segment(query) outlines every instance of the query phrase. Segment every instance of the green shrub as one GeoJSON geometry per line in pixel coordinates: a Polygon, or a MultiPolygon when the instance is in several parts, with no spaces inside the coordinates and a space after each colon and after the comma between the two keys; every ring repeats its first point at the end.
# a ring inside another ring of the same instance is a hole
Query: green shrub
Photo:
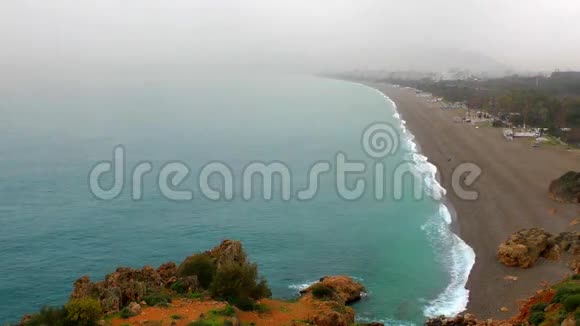
{"type": "Polygon", "coordinates": [[[176,314],[172,315],[171,314],[171,319],[176,320],[184,319],[183,318],[183,316],[176,314]]]}
{"type": "Polygon", "coordinates": [[[547,303],[537,303],[539,304],[535,304],[531,307],[531,311],[534,312],[543,312],[548,305],[547,303]]]}
{"type": "Polygon", "coordinates": [[[173,301],[170,295],[165,293],[157,292],[159,293],[154,293],[149,295],[144,298],[144,301],[150,306],[166,306],[173,301]]]}
{"type": "Polygon", "coordinates": [[[195,321],[188,324],[187,326],[221,326],[228,325],[225,321],[214,319],[208,320],[204,319],[200,319],[200,320],[195,321]]]}
{"type": "Polygon", "coordinates": [[[330,298],[333,294],[333,290],[329,287],[323,284],[319,283],[316,283],[312,288],[312,294],[315,298],[322,299],[326,299],[330,298]]]}
{"type": "Polygon", "coordinates": [[[580,294],[574,294],[569,296],[564,299],[563,304],[566,310],[566,311],[571,312],[575,310],[580,306],[580,294]]]}
{"type": "Polygon", "coordinates": [[[258,282],[258,277],[257,266],[254,264],[246,264],[242,265],[234,264],[229,264],[221,267],[216,274],[209,290],[213,297],[218,299],[225,300],[243,310],[252,310],[256,300],[271,296],[271,292],[267,285],[266,281],[263,279],[258,282]]]}
{"type": "Polygon", "coordinates": [[[187,276],[197,276],[199,282],[202,288],[207,289],[210,285],[216,272],[217,267],[211,257],[206,254],[196,254],[198,255],[191,256],[185,259],[183,263],[179,266],[178,271],[178,276],[184,277],[187,276]]]}
{"type": "Polygon", "coordinates": [[[240,296],[242,297],[233,298],[229,300],[230,303],[240,309],[244,311],[251,311],[255,309],[256,305],[256,301],[253,299],[249,297],[245,296],[240,296]]]}
{"type": "Polygon", "coordinates": [[[557,291],[555,295],[552,300],[552,303],[563,303],[567,297],[568,297],[575,294],[580,294],[580,284],[574,281],[566,281],[554,287],[557,291]]]}
{"type": "Polygon", "coordinates": [[[80,299],[75,299],[71,300],[65,305],[65,309],[67,314],[67,319],[80,326],[85,326],[94,325],[98,319],[102,316],[103,312],[99,301],[95,299],[89,298],[84,298],[80,299]]]}
{"type": "Polygon", "coordinates": [[[188,292],[189,288],[185,285],[183,281],[179,280],[178,280],[170,286],[170,289],[175,292],[180,294],[184,294],[188,292]]]}
{"type": "Polygon", "coordinates": [[[580,274],[575,274],[570,278],[573,280],[580,280],[580,274]]]}
{"type": "Polygon", "coordinates": [[[223,309],[219,309],[213,310],[210,312],[212,315],[221,316],[225,316],[230,317],[235,315],[235,311],[233,307],[229,305],[226,305],[223,309]]]}
{"type": "Polygon", "coordinates": [[[47,325],[56,326],[65,326],[72,325],[72,323],[66,319],[67,316],[66,311],[63,307],[59,308],[49,307],[44,307],[37,313],[31,316],[31,319],[24,325],[29,326],[43,326],[47,325]]]}
{"type": "Polygon", "coordinates": [[[530,324],[534,325],[538,325],[544,321],[545,319],[545,313],[543,312],[532,312],[528,320],[530,324]]]}
{"type": "Polygon", "coordinates": [[[191,299],[199,299],[203,297],[203,294],[198,292],[193,292],[195,293],[189,293],[184,296],[185,297],[191,299]]]}

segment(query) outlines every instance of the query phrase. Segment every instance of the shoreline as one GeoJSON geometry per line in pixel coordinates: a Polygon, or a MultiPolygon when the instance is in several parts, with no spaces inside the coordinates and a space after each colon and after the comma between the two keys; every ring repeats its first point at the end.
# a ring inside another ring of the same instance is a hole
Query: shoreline
{"type": "MultiPolygon", "coordinates": [[[[430,162],[428,157],[424,155],[422,149],[415,136],[406,126],[406,122],[402,117],[396,102],[379,89],[363,84],[361,84],[375,90],[385,97],[386,100],[390,102],[395,112],[394,116],[399,122],[404,135],[407,136],[405,140],[411,144],[411,151],[414,157],[413,160],[418,167],[422,170],[426,167],[433,172],[429,177],[434,185],[440,189],[430,191],[434,193],[438,192],[440,197],[439,218],[443,220],[444,225],[440,226],[446,230],[450,237],[451,243],[447,245],[451,251],[448,257],[452,262],[448,269],[449,277],[449,284],[433,300],[429,301],[429,305],[425,306],[423,310],[425,317],[430,318],[436,317],[442,315],[457,315],[466,309],[469,301],[469,291],[466,286],[470,274],[474,264],[476,255],[473,249],[460,237],[456,231],[457,213],[452,203],[447,197],[447,189],[443,186],[439,177],[439,171],[437,167],[430,162]],[[417,160],[417,154],[421,159],[417,160]],[[457,255],[463,254],[463,258],[457,255]]],[[[443,242],[446,239],[438,239],[443,242]]],[[[426,223],[423,227],[427,227],[426,223]]]]}
{"type": "Polygon", "coordinates": [[[580,214],[577,206],[554,202],[548,198],[547,193],[549,182],[577,166],[580,161],[580,153],[568,152],[555,148],[544,148],[536,149],[521,141],[505,142],[498,129],[489,127],[475,128],[471,125],[453,123],[454,110],[441,110],[437,105],[416,97],[412,90],[391,87],[386,84],[366,83],[361,84],[382,92],[396,104],[396,110],[405,121],[405,127],[415,136],[414,140],[429,163],[436,167],[440,177],[438,181],[444,189],[452,189],[450,179],[454,167],[463,162],[472,162],[481,167],[484,172],[472,187],[480,194],[476,201],[465,201],[449,190],[443,198],[443,202],[451,215],[450,231],[462,239],[475,252],[475,261],[466,284],[469,295],[466,311],[483,318],[505,319],[517,310],[517,300],[531,296],[543,281],[556,282],[571,273],[563,263],[541,261],[533,268],[525,270],[505,267],[497,261],[495,255],[497,246],[513,232],[523,228],[540,227],[552,232],[570,231],[573,227],[568,224],[580,214]],[[517,277],[517,282],[503,279],[509,275],[517,277]],[[500,311],[504,306],[508,311],[500,311]]]}
{"type": "MultiPolygon", "coordinates": [[[[354,82],[360,85],[370,88],[384,97],[386,101],[390,102],[395,112],[393,116],[399,122],[404,138],[409,144],[415,165],[422,171],[426,168],[433,173],[429,176],[430,182],[439,189],[430,190],[433,194],[438,191],[439,211],[438,217],[443,224],[437,226],[446,230],[450,238],[441,237],[440,242],[452,242],[446,244],[450,252],[445,258],[451,260],[448,272],[449,282],[443,290],[423,308],[424,318],[433,318],[441,315],[454,316],[466,310],[469,299],[469,290],[466,285],[475,261],[475,252],[459,235],[457,231],[457,212],[447,196],[448,190],[442,185],[438,168],[430,162],[429,158],[423,154],[422,149],[415,136],[406,126],[406,121],[402,117],[396,102],[385,93],[378,88],[362,83],[354,82]]],[[[421,228],[427,228],[428,224],[424,224],[421,228]]]]}

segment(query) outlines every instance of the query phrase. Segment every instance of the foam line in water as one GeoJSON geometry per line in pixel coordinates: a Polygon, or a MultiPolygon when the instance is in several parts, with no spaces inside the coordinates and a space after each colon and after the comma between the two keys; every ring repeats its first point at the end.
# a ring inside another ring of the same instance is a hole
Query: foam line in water
{"type": "MultiPolygon", "coordinates": [[[[432,317],[441,315],[452,316],[465,310],[469,300],[469,292],[466,288],[468,278],[475,261],[475,254],[472,248],[465,243],[461,238],[451,231],[450,226],[452,219],[448,208],[441,202],[437,215],[428,220],[422,228],[427,234],[439,258],[449,269],[450,282],[443,292],[425,306],[423,312],[426,317],[432,317]]],[[[406,123],[401,117],[397,110],[397,104],[382,92],[366,85],[357,83],[362,86],[372,89],[377,92],[390,103],[395,111],[393,117],[399,121],[405,147],[411,153],[411,157],[418,170],[425,176],[424,181],[427,188],[436,199],[441,199],[446,194],[446,190],[438,183],[436,176],[437,170],[436,166],[428,162],[427,156],[421,155],[412,135],[406,127],[406,123]]]]}

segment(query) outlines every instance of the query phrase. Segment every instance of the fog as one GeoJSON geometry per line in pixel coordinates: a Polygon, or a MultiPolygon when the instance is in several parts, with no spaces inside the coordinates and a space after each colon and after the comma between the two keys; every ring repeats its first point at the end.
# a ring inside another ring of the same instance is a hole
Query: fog
{"type": "Polygon", "coordinates": [[[288,1],[254,0],[239,1],[227,0],[166,1],[138,0],[61,0],[17,1],[3,0],[0,4],[0,80],[60,74],[83,75],[110,71],[150,69],[182,70],[187,69],[222,70],[252,69],[312,72],[354,69],[425,70],[440,71],[453,66],[478,70],[527,70],[580,69],[580,4],[575,0],[480,0],[423,0],[336,0],[330,1],[298,0],[288,1]]]}

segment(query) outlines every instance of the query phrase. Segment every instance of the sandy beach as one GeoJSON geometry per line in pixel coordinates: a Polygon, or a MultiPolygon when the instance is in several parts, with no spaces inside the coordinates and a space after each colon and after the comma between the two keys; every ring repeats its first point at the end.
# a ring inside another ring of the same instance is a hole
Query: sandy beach
{"type": "Polygon", "coordinates": [[[440,109],[438,105],[417,97],[414,90],[366,83],[388,95],[396,104],[410,131],[414,134],[423,154],[438,168],[442,185],[448,190],[447,196],[457,214],[454,229],[476,252],[476,262],[471,272],[467,286],[470,291],[470,299],[467,310],[481,318],[506,318],[514,314],[517,308],[517,300],[529,297],[539,288],[542,281],[555,282],[570,273],[563,263],[540,260],[537,265],[530,269],[507,268],[496,260],[496,251],[498,244],[520,228],[541,227],[550,232],[559,232],[574,229],[569,224],[575,218],[580,217],[580,206],[572,204],[562,204],[549,199],[547,192],[549,183],[566,172],[580,169],[580,151],[568,151],[562,147],[548,146],[533,149],[529,140],[521,139],[506,141],[498,128],[484,127],[476,128],[472,125],[452,121],[459,112],[440,109]],[[451,174],[454,168],[462,162],[476,163],[484,171],[471,189],[478,191],[480,197],[474,201],[461,200],[451,189],[451,174]],[[518,281],[504,280],[505,275],[518,276],[518,281]],[[500,307],[507,307],[509,311],[501,312],[500,307]]]}

